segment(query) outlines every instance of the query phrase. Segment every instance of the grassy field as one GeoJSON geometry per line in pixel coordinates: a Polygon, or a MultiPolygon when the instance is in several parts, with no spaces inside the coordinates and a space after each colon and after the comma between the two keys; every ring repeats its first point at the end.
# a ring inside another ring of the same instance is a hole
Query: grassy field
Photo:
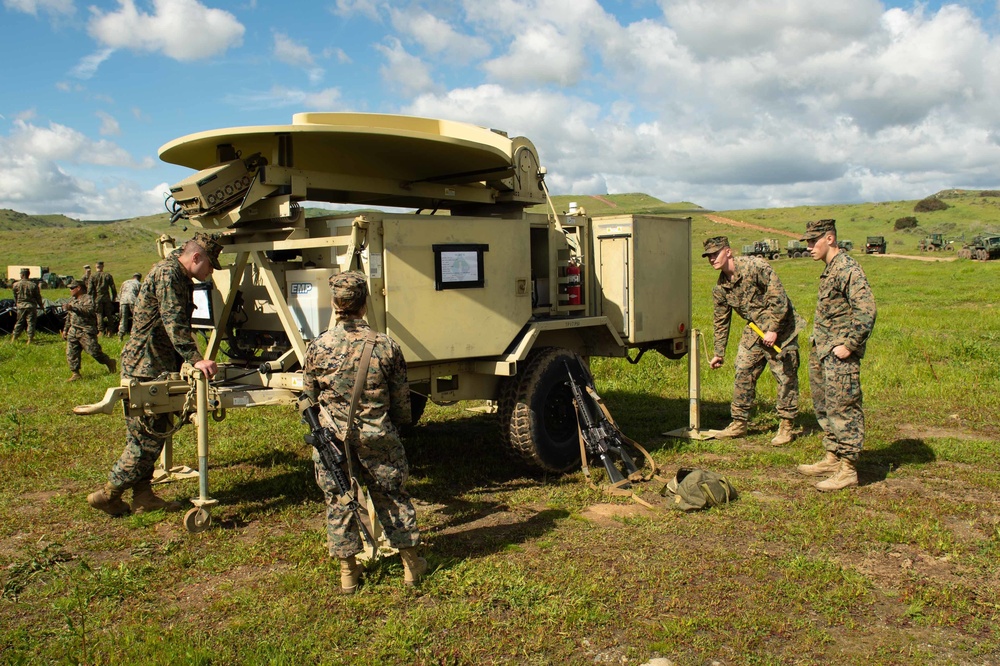
{"type": "MultiPolygon", "coordinates": [[[[322,502],[299,420],[290,407],[235,411],[212,429],[211,483],[214,528],[188,535],[176,514],[152,513],[113,520],[88,508],[84,496],[102,483],[125,442],[121,417],[74,417],[71,406],[95,401],[118,380],[85,356],[82,382],[69,384],[63,346],[56,335],[42,335],[36,346],[0,344],[0,462],[0,663],[366,664],[587,663],[640,664],[659,656],[678,664],[1000,664],[1000,463],[995,452],[1000,430],[1000,319],[995,306],[1000,262],[926,262],[856,255],[869,276],[879,307],[878,323],[862,368],[868,436],[859,467],[862,487],[833,495],[819,494],[793,467],[822,455],[802,367],[801,439],[786,447],[772,448],[774,381],[765,374],[748,439],[700,442],[667,438],[662,433],[688,424],[687,365],[649,353],[637,367],[620,360],[594,359],[597,387],[624,432],[648,447],[665,474],[692,464],[727,474],[742,496],[725,509],[685,515],[667,509],[654,483],[642,492],[655,511],[590,490],[579,474],[545,476],[504,456],[492,418],[455,407],[430,407],[406,443],[412,469],[411,487],[432,570],[419,591],[404,587],[398,557],[369,566],[358,595],[341,597],[336,567],[325,555],[322,502]]],[[[716,275],[700,256],[700,240],[728,230],[695,217],[694,325],[710,332],[710,291],[716,275]]],[[[774,263],[797,308],[811,321],[821,264],[802,259],[774,263]]],[[[733,380],[731,360],[722,370],[702,372],[704,428],[725,426],[733,380]]],[[[802,218],[781,210],[755,224],[799,230],[802,220],[826,215],[819,209],[802,218]]],[[[176,439],[177,462],[196,465],[193,428],[184,428],[176,439]]],[[[198,495],[196,481],[163,486],[163,495],[181,501],[198,495]]],[[[117,356],[120,343],[101,339],[106,351],[117,356]]]]}

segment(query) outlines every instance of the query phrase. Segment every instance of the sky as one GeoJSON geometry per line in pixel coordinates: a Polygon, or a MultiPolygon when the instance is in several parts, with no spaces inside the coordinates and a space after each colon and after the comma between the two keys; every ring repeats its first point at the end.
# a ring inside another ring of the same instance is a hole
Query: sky
{"type": "Polygon", "coordinates": [[[120,219],[163,212],[165,191],[192,172],[157,159],[159,146],[184,135],[219,128],[290,123],[294,112],[339,111],[403,114],[462,121],[527,137],[536,145],[552,194],[596,195],[643,192],[669,202],[688,201],[716,210],[919,199],[947,188],[1000,189],[1000,0],[966,0],[958,3],[863,0],[332,0],[313,3],[270,0],[0,0],[0,208],[94,220],[120,219]]]}

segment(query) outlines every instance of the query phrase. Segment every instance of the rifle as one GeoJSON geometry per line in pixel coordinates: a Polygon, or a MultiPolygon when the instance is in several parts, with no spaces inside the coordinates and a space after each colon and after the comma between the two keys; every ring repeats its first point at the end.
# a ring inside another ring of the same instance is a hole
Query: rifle
{"type": "Polygon", "coordinates": [[[311,432],[304,435],[304,441],[316,449],[322,465],[333,479],[337,487],[340,503],[353,512],[358,523],[362,536],[367,544],[377,551],[377,544],[361,518],[361,508],[353,491],[353,485],[341,466],[347,458],[337,445],[339,441],[333,431],[321,425],[319,419],[319,406],[306,395],[301,395],[298,400],[298,407],[303,419],[308,426],[311,432]]]}
{"type": "Polygon", "coordinates": [[[588,454],[598,457],[603,465],[611,483],[624,488],[632,487],[627,478],[622,473],[611,458],[612,453],[621,460],[626,472],[630,476],[639,470],[624,448],[625,443],[619,430],[599,408],[592,414],[583,390],[575,380],[568,362],[564,361],[569,379],[568,384],[572,392],[576,408],[585,449],[588,454]]]}

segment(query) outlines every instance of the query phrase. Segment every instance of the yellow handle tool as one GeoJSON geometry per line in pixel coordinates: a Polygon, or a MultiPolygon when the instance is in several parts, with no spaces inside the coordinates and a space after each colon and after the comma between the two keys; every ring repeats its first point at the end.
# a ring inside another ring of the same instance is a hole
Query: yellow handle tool
{"type": "MultiPolygon", "coordinates": [[[[762,340],[766,334],[754,323],[749,321],[749,326],[762,340]]],[[[772,346],[777,353],[781,353],[781,348],[776,344],[772,346]]]]}

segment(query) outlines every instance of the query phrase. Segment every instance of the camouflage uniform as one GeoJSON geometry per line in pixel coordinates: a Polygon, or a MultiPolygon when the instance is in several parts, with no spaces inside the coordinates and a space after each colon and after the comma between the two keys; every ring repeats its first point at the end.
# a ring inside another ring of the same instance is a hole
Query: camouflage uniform
{"type": "Polygon", "coordinates": [[[14,283],[12,287],[17,313],[17,319],[12,334],[12,339],[16,339],[20,334],[22,330],[26,330],[29,340],[34,336],[38,310],[44,307],[39,287],[33,280],[24,277],[14,283]]]}
{"type": "Polygon", "coordinates": [[[68,313],[63,331],[67,342],[66,358],[72,373],[79,373],[82,358],[81,351],[85,351],[94,358],[97,362],[110,368],[114,366],[114,360],[105,353],[97,340],[97,326],[95,310],[92,297],[82,293],[64,306],[68,313]]]}
{"type": "Polygon", "coordinates": [[[864,437],[864,419],[860,378],[860,362],[866,352],[866,343],[873,330],[877,314],[875,301],[864,271],[850,255],[842,251],[834,256],[821,275],[811,345],[809,376],[814,408],[818,422],[825,434],[823,442],[825,449],[839,458],[856,461],[862,448],[864,437]],[[846,359],[839,359],[832,353],[833,347],[843,344],[853,353],[846,359]]]}
{"type": "MultiPolygon", "coordinates": [[[[193,335],[190,320],[194,308],[192,279],[188,277],[178,260],[183,250],[176,251],[153,267],[142,284],[133,312],[134,318],[131,337],[122,350],[122,380],[150,381],[164,373],[179,371],[183,361],[194,363],[202,359],[193,335]]],[[[165,439],[156,435],[171,430],[172,415],[126,417],[127,440],[125,449],[109,473],[109,482],[114,486],[125,489],[152,478],[155,463],[163,448],[165,439]]]]}
{"type": "Polygon", "coordinates": [[[114,302],[117,297],[117,290],[113,276],[109,273],[102,271],[99,264],[99,270],[92,275],[88,285],[88,292],[94,300],[99,330],[102,334],[107,335],[113,334],[112,326],[114,313],[114,302]]]}
{"type": "Polygon", "coordinates": [[[120,312],[118,336],[121,337],[125,335],[130,334],[133,322],[133,308],[138,299],[138,295],[141,287],[141,275],[137,274],[132,278],[125,281],[122,285],[119,294],[119,298],[120,312]]]}
{"type": "Polygon", "coordinates": [[[729,337],[733,310],[747,321],[755,323],[765,332],[776,331],[778,335],[776,344],[782,349],[780,354],[765,346],[759,336],[750,329],[749,324],[743,329],[735,362],[735,382],[734,395],[731,405],[731,415],[734,420],[747,421],[755,400],[757,382],[765,366],[769,367],[778,385],[776,411],[782,419],[792,420],[797,416],[799,395],[798,378],[799,357],[798,334],[805,326],[805,320],[797,314],[778,277],[768,262],[758,257],[732,257],[736,268],[731,278],[721,273],[713,291],[714,313],[714,355],[724,357],[729,337]]]}
{"type": "MultiPolygon", "coordinates": [[[[377,334],[365,385],[356,413],[360,432],[350,445],[353,471],[364,481],[390,544],[397,548],[411,548],[419,544],[415,510],[404,487],[409,475],[408,463],[398,429],[409,424],[411,418],[405,359],[398,344],[386,335],[377,334]]],[[[304,392],[325,408],[333,422],[321,410],[321,421],[325,427],[332,427],[341,440],[345,438],[354,385],[366,337],[370,330],[368,323],[359,317],[343,320],[311,342],[307,350],[304,367],[304,392]]],[[[314,451],[315,477],[326,499],[329,555],[343,559],[363,551],[354,515],[339,502],[336,484],[319,461],[318,455],[314,451]]],[[[350,273],[336,277],[349,280],[350,273]]]]}

